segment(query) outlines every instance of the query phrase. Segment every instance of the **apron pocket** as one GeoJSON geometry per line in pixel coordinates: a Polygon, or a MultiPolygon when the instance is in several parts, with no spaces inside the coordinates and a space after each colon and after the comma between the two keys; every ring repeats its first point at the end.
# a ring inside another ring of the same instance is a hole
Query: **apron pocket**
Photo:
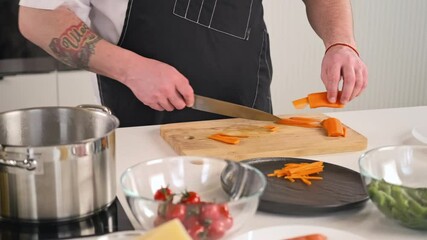
{"type": "Polygon", "coordinates": [[[249,24],[252,11],[253,0],[175,0],[175,6],[174,4],[173,14],[197,24],[239,39],[249,39],[250,28],[249,24]]]}

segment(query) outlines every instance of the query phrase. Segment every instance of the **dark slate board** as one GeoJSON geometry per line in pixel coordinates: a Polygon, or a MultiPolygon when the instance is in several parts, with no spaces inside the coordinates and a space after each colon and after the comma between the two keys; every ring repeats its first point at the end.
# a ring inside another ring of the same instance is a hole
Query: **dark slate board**
{"type": "MultiPolygon", "coordinates": [[[[312,180],[312,185],[309,186],[298,180],[293,183],[283,178],[271,177],[267,177],[267,186],[260,200],[258,210],[273,213],[295,215],[312,215],[321,214],[362,207],[369,198],[364,187],[361,177],[359,173],[350,169],[340,166],[324,162],[324,169],[321,175],[324,180],[312,180]]],[[[258,169],[266,175],[273,172],[273,170],[282,168],[286,163],[315,162],[313,160],[298,158],[287,158],[277,157],[275,158],[264,158],[244,160],[242,163],[250,164],[258,169]]]]}

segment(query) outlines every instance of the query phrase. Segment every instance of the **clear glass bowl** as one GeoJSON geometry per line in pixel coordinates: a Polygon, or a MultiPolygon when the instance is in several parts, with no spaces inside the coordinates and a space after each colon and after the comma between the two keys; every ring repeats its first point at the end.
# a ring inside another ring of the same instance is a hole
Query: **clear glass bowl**
{"type": "Polygon", "coordinates": [[[175,217],[180,219],[193,239],[218,239],[231,234],[240,228],[250,218],[254,215],[257,209],[260,197],[266,187],[266,177],[254,167],[236,162],[212,158],[187,156],[172,157],[150,160],[142,162],[127,169],[121,176],[121,186],[133,214],[146,231],[161,223],[175,217]],[[198,193],[202,202],[198,204],[185,204],[179,203],[181,193],[186,191],[194,191],[198,193]],[[154,200],[154,195],[157,190],[166,186],[177,195],[173,197],[173,202],[161,201],[154,200]]]}
{"type": "Polygon", "coordinates": [[[402,145],[398,146],[386,146],[373,149],[361,155],[359,162],[360,172],[371,200],[384,215],[395,220],[404,226],[415,229],[427,229],[427,146],[421,145],[402,145]]]}

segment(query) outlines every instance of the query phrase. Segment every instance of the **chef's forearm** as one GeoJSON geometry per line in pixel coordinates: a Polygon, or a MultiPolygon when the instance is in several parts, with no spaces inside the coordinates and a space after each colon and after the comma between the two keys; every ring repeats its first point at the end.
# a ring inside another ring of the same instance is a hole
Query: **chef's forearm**
{"type": "Polygon", "coordinates": [[[54,10],[43,10],[24,7],[20,8],[19,22],[21,33],[28,39],[62,62],[70,66],[88,70],[122,81],[125,81],[126,64],[128,59],[137,57],[136,54],[121,48],[102,39],[95,33],[70,10],[65,7],[60,7],[54,10]]]}
{"type": "Polygon", "coordinates": [[[350,0],[303,0],[306,6],[306,8],[308,19],[312,27],[323,41],[326,48],[335,43],[344,43],[355,46],[355,43],[353,31],[353,22],[350,0]]]}

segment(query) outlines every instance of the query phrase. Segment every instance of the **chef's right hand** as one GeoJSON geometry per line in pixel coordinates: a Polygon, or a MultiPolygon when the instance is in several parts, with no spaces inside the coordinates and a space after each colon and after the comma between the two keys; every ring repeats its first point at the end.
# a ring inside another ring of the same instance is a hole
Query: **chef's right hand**
{"type": "Polygon", "coordinates": [[[122,82],[128,87],[130,88],[135,95],[141,102],[155,110],[162,111],[172,111],[176,109],[180,110],[186,107],[191,107],[194,103],[194,93],[192,88],[189,83],[188,79],[173,67],[165,63],[155,60],[138,56],[137,61],[131,61],[130,66],[128,66],[126,76],[122,82]]]}

